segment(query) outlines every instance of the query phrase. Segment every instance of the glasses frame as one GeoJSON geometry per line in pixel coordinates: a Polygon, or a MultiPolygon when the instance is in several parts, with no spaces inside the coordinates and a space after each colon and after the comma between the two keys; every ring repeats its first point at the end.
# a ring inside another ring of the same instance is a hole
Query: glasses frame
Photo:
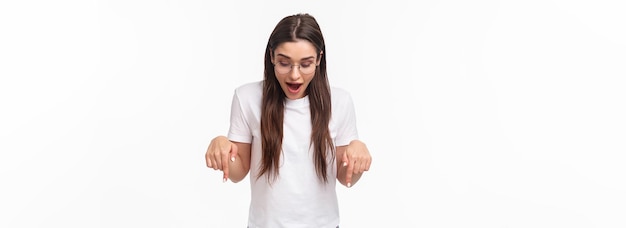
{"type": "MultiPolygon", "coordinates": [[[[283,74],[287,74],[292,73],[294,67],[296,66],[298,67],[298,71],[302,74],[310,74],[315,73],[316,70],[319,65],[320,64],[312,64],[313,69],[312,72],[308,73],[302,71],[302,69],[301,64],[291,64],[290,62],[289,71],[285,72],[284,73],[277,69],[276,63],[273,63],[274,68],[278,73],[283,74]]],[[[279,66],[279,68],[281,67],[283,66],[279,66]]]]}

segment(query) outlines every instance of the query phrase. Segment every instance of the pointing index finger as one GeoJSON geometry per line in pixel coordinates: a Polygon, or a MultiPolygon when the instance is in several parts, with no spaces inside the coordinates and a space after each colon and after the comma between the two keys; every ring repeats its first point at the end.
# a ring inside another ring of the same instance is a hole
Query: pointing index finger
{"type": "Polygon", "coordinates": [[[353,174],[354,167],[354,163],[350,161],[347,162],[346,175],[346,184],[348,188],[351,187],[352,178],[353,174]]]}
{"type": "Polygon", "coordinates": [[[225,182],[228,180],[229,174],[229,167],[230,153],[222,153],[221,158],[222,162],[223,178],[223,182],[225,182]]]}

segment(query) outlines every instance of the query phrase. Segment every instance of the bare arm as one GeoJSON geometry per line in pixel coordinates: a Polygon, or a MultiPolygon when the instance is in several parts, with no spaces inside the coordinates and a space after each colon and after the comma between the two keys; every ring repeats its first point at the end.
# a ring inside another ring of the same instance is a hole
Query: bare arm
{"type": "Polygon", "coordinates": [[[233,142],[236,147],[238,148],[238,152],[235,158],[235,161],[230,163],[228,167],[228,173],[229,173],[228,177],[234,184],[244,179],[248,173],[250,168],[250,164],[251,144],[245,143],[233,142]]]}

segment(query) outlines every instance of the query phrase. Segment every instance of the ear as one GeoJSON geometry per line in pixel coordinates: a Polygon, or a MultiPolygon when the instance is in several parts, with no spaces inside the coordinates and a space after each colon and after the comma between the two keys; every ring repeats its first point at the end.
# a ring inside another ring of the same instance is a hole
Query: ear
{"type": "Polygon", "coordinates": [[[275,64],[274,61],[274,54],[273,50],[270,49],[269,51],[271,63],[274,64],[275,64]]]}
{"type": "Polygon", "coordinates": [[[323,51],[320,51],[319,58],[318,57],[316,65],[319,65],[321,62],[322,57],[323,53],[323,51]]]}

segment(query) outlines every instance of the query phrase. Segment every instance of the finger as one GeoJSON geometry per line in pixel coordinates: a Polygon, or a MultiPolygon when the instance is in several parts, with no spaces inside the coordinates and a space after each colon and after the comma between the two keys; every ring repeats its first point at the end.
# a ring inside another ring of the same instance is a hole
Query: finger
{"type": "Polygon", "coordinates": [[[222,170],[221,155],[221,153],[214,153],[212,159],[212,164],[216,170],[222,170]]]}
{"type": "Polygon", "coordinates": [[[361,165],[362,164],[360,160],[356,160],[354,163],[354,171],[353,169],[354,174],[358,174],[362,172],[361,165]]]}
{"type": "Polygon", "coordinates": [[[347,163],[346,178],[347,187],[351,187],[352,186],[351,181],[352,183],[352,179],[354,168],[354,164],[353,162],[349,162],[347,163]]]}
{"type": "Polygon", "coordinates": [[[365,164],[365,169],[363,170],[368,171],[369,171],[371,164],[372,161],[371,156],[367,161],[366,166],[365,164]]]}
{"type": "Polygon", "coordinates": [[[364,158],[360,160],[360,168],[359,166],[360,173],[361,173],[365,172],[367,168],[366,169],[367,165],[368,159],[364,158]]]}
{"type": "Polygon", "coordinates": [[[214,170],[218,170],[219,168],[218,169],[218,164],[214,158],[214,155],[209,155],[207,159],[207,163],[211,165],[209,167],[213,169],[214,170]]]}
{"type": "Polygon", "coordinates": [[[208,150],[206,154],[205,152],[205,159],[207,167],[212,168],[212,166],[209,153],[208,154],[208,150]]]}
{"type": "Polygon", "coordinates": [[[365,166],[363,162],[364,161],[360,159],[355,162],[354,163],[354,174],[364,173],[363,172],[363,168],[364,170],[365,166]]]}
{"type": "Polygon", "coordinates": [[[221,158],[223,174],[223,182],[227,182],[226,181],[228,178],[229,174],[229,170],[228,166],[229,166],[230,154],[229,152],[223,152],[221,158]]]}

